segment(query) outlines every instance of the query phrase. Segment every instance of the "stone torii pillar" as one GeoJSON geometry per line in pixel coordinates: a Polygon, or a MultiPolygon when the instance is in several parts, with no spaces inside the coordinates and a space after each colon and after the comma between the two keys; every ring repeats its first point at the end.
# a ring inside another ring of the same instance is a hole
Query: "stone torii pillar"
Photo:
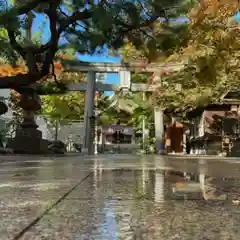
{"type": "MultiPolygon", "coordinates": [[[[155,142],[156,152],[158,154],[164,154],[165,150],[164,143],[164,133],[165,135],[164,126],[164,116],[163,109],[160,107],[154,107],[154,120],[155,132],[156,144],[155,142]]],[[[162,85],[161,72],[155,72],[154,81],[158,82],[158,84],[162,85]]]]}
{"type": "Polygon", "coordinates": [[[156,153],[159,154],[164,154],[165,151],[164,146],[164,116],[163,111],[162,109],[158,107],[154,107],[154,121],[155,129],[156,147],[156,153]]]}
{"type": "Polygon", "coordinates": [[[94,137],[94,129],[95,131],[94,125],[95,121],[94,120],[95,115],[94,112],[94,100],[95,96],[96,80],[96,73],[93,71],[87,73],[87,83],[86,98],[85,102],[84,119],[84,130],[85,130],[83,146],[83,152],[87,152],[90,155],[94,153],[94,147],[93,143],[94,137]]]}
{"type": "MultiPolygon", "coordinates": [[[[94,146],[95,124],[94,102],[95,97],[96,85],[96,72],[94,71],[89,71],[87,74],[87,82],[86,97],[84,115],[84,126],[85,132],[84,137],[83,148],[83,152],[87,153],[90,155],[94,154],[94,146]]],[[[120,85],[123,91],[129,91],[131,86],[131,75],[129,71],[120,70],[119,72],[120,80],[120,85]]]]}

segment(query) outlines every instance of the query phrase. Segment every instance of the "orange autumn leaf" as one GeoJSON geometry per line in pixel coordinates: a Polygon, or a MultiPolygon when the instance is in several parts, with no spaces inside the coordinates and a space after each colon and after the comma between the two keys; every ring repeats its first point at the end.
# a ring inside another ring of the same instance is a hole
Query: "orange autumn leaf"
{"type": "Polygon", "coordinates": [[[58,57],[62,59],[68,60],[72,59],[72,56],[64,54],[56,54],[56,57],[58,57]]]}
{"type": "Polygon", "coordinates": [[[0,76],[3,77],[11,76],[15,76],[19,74],[23,74],[27,73],[27,67],[23,65],[24,66],[16,66],[12,67],[11,65],[5,64],[4,65],[0,65],[0,76]]]}
{"type": "MultiPolygon", "coordinates": [[[[73,73],[64,72],[64,69],[60,61],[55,61],[54,64],[54,73],[57,78],[57,81],[66,82],[71,81],[74,79],[80,80],[84,81],[83,76],[83,74],[73,73]]],[[[1,77],[16,76],[20,74],[27,74],[28,72],[28,68],[24,63],[20,63],[22,64],[12,66],[8,64],[4,64],[0,65],[0,80],[1,82],[1,77]]],[[[39,80],[38,83],[49,82],[53,82],[55,81],[52,76],[52,66],[50,66],[50,73],[39,80]]],[[[21,95],[16,91],[12,89],[11,92],[11,100],[16,103],[18,103],[20,99],[21,95]]],[[[66,55],[58,54],[57,56],[62,58],[63,59],[71,59],[71,57],[66,55]]]]}
{"type": "Polygon", "coordinates": [[[236,14],[240,6],[240,1],[238,0],[202,0],[190,11],[189,16],[192,26],[197,26],[203,22],[207,19],[211,19],[213,18],[221,20],[224,20],[233,16],[236,14]]]}
{"type": "MultiPolygon", "coordinates": [[[[12,66],[9,64],[4,64],[0,65],[0,77],[15,76],[16,76],[19,74],[27,74],[28,72],[28,68],[25,64],[21,64],[13,66],[12,66]]],[[[56,76],[59,76],[62,72],[63,74],[63,68],[62,64],[58,61],[55,61],[54,64],[54,72],[56,76]]],[[[67,59],[71,59],[71,56],[66,55],[62,54],[56,54],[56,56],[67,60],[67,59]]],[[[51,75],[52,71],[52,66],[50,66],[50,74],[48,75],[51,75]]],[[[45,80],[50,76],[47,76],[40,80],[45,80]]]]}
{"type": "Polygon", "coordinates": [[[55,69],[62,69],[63,68],[61,63],[59,62],[55,62],[54,65],[55,69]]]}

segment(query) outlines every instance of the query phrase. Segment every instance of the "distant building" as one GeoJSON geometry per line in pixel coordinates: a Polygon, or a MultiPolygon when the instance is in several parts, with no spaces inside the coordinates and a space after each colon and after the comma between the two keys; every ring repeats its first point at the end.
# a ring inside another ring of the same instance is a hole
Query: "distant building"
{"type": "Polygon", "coordinates": [[[115,144],[117,143],[130,144],[132,143],[133,133],[133,127],[121,125],[108,125],[102,127],[102,132],[105,144],[106,143],[115,144]]]}
{"type": "MultiPolygon", "coordinates": [[[[194,109],[194,110],[188,113],[187,117],[189,121],[188,126],[184,126],[189,132],[187,137],[188,139],[188,145],[190,149],[190,154],[204,154],[211,155],[226,154],[230,156],[240,156],[240,91],[230,91],[224,95],[223,95],[219,103],[210,104],[204,107],[194,109]]],[[[185,133],[182,129],[182,136],[180,139],[180,130],[174,129],[171,134],[176,144],[180,144],[184,140],[183,137],[185,133]]],[[[182,124],[178,127],[184,129],[182,124]]],[[[169,147],[173,147],[171,143],[169,147]]]]}

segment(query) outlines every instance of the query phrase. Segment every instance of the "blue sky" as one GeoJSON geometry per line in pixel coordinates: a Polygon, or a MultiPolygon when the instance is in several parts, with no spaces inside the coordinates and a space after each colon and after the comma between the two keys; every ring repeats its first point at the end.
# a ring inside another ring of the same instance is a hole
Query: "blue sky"
{"type": "MultiPolygon", "coordinates": [[[[120,62],[120,58],[119,57],[107,56],[107,48],[104,55],[104,53],[101,55],[92,55],[94,56],[88,55],[82,55],[78,54],[79,56],[78,58],[82,60],[82,61],[93,62],[109,62],[118,63],[120,62]]],[[[45,19],[45,16],[39,13],[35,19],[33,26],[33,32],[35,32],[39,31],[39,26],[40,28],[42,24],[45,19]]],[[[105,80],[105,83],[115,84],[119,84],[120,82],[120,80],[118,74],[112,74],[114,73],[110,74],[107,74],[107,76],[105,80]]],[[[47,27],[45,27],[43,33],[43,41],[46,42],[48,41],[50,34],[49,28],[47,27]]],[[[106,96],[107,95],[113,94],[110,92],[105,92],[106,96]]]]}
{"type": "Polygon", "coordinates": [[[235,18],[239,23],[240,19],[240,13],[239,12],[235,15],[235,18]]]}

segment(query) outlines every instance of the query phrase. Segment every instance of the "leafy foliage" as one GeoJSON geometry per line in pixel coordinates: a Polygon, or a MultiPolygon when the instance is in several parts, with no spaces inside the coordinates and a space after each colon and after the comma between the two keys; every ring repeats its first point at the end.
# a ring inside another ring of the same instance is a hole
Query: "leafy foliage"
{"type": "MultiPolygon", "coordinates": [[[[162,78],[163,82],[163,85],[155,95],[156,103],[165,107],[175,109],[175,111],[186,112],[195,108],[198,106],[203,106],[210,103],[221,102],[221,96],[229,90],[237,89],[240,83],[239,60],[240,35],[239,24],[231,18],[229,18],[226,9],[226,15],[220,15],[208,16],[196,25],[195,21],[193,25],[189,25],[189,32],[191,33],[191,37],[186,47],[182,48],[171,56],[167,61],[180,61],[183,65],[182,69],[174,74],[171,74],[162,78]],[[181,84],[181,90],[176,90],[176,84],[181,84]]],[[[220,9],[215,10],[220,12],[220,9]]]]}
{"type": "Polygon", "coordinates": [[[239,1],[237,0],[232,0],[228,1],[224,0],[203,0],[199,2],[195,5],[195,6],[189,13],[189,17],[191,21],[191,24],[193,28],[197,28],[203,23],[209,22],[213,20],[227,23],[228,18],[230,18],[234,15],[239,11],[239,1]]]}
{"type": "Polygon", "coordinates": [[[151,102],[151,98],[146,94],[145,99],[143,97],[143,93],[134,93],[131,98],[133,102],[134,102],[136,107],[134,109],[131,120],[128,122],[135,127],[136,131],[141,130],[142,130],[142,124],[144,118],[146,122],[146,128],[148,129],[152,128],[153,123],[154,119],[153,112],[153,106],[151,102]]]}
{"type": "MultiPolygon", "coordinates": [[[[85,74],[81,73],[70,73],[61,71],[58,76],[60,85],[56,83],[54,79],[51,79],[46,82],[42,82],[44,83],[38,87],[37,91],[40,95],[42,92],[42,109],[41,114],[46,117],[49,123],[55,124],[57,120],[59,124],[63,124],[70,121],[75,120],[83,120],[84,110],[85,96],[85,92],[73,91],[66,91],[66,85],[72,83],[77,83],[86,82],[85,74]]],[[[71,56],[64,54],[58,56],[64,58],[71,58],[71,56]]]]}
{"type": "MultiPolygon", "coordinates": [[[[127,41],[129,41],[138,47],[148,46],[149,49],[155,45],[154,39],[156,35],[152,28],[153,23],[160,19],[166,21],[174,15],[180,5],[186,5],[187,0],[172,0],[152,1],[150,0],[129,2],[131,1],[91,1],[59,0],[55,1],[51,0],[43,0],[39,1],[35,0],[17,0],[9,2],[11,5],[5,6],[5,10],[0,13],[0,27],[7,30],[7,43],[11,45],[14,54],[18,54],[26,63],[28,67],[28,73],[15,76],[2,78],[0,82],[0,88],[13,88],[18,91],[20,86],[27,86],[40,80],[45,78],[48,74],[53,74],[51,66],[54,58],[58,50],[67,47],[73,48],[80,53],[94,53],[97,51],[102,51],[106,46],[114,49],[118,49],[127,41]],[[36,43],[33,39],[31,29],[37,14],[44,14],[48,23],[43,30],[43,33],[49,25],[50,33],[50,37],[46,43],[36,43]],[[64,44],[60,44],[60,39],[64,40],[64,44]]],[[[10,51],[6,50],[8,55],[12,55],[10,51]]]]}
{"type": "MultiPolygon", "coordinates": [[[[132,42],[128,42],[120,51],[123,57],[123,61],[141,61],[147,63],[150,61],[161,62],[166,61],[170,63],[178,63],[182,66],[174,73],[163,72],[161,78],[161,85],[150,99],[152,103],[166,109],[171,112],[180,113],[182,116],[198,106],[203,106],[210,103],[217,102],[221,102],[221,97],[226,91],[238,88],[239,84],[239,24],[232,17],[238,10],[239,5],[238,1],[210,0],[197,2],[192,2],[196,5],[190,5],[184,10],[188,12],[188,22],[171,21],[154,24],[159,34],[154,40],[152,51],[145,51],[144,48],[136,48],[132,42]],[[170,31],[172,27],[175,31],[170,31]]],[[[143,82],[151,84],[153,82],[151,76],[135,73],[132,78],[136,82],[143,82]]]]}
{"type": "Polygon", "coordinates": [[[0,28],[0,44],[1,48],[0,55],[0,64],[4,63],[15,64],[18,57],[18,56],[14,50],[12,48],[8,40],[7,31],[6,29],[2,28],[0,28]]]}
{"type": "Polygon", "coordinates": [[[100,111],[99,120],[99,124],[101,125],[118,124],[119,122],[122,124],[128,124],[128,122],[132,115],[132,107],[127,104],[127,100],[125,95],[125,98],[121,93],[117,93],[113,96],[107,96],[101,95],[98,99],[98,105],[97,107],[100,111]]]}
{"type": "MultiPolygon", "coordinates": [[[[186,20],[186,16],[189,10],[193,5],[195,1],[186,1],[181,4],[177,10],[172,11],[171,18],[166,18],[159,22],[154,23],[152,27],[154,36],[145,38],[145,44],[140,46],[136,46],[133,41],[128,41],[119,51],[122,57],[122,62],[130,62],[135,61],[142,62],[146,64],[153,61],[162,63],[160,62],[166,61],[166,59],[186,46],[191,36],[189,31],[188,24],[186,20]]],[[[166,91],[163,95],[159,92],[153,97],[148,93],[147,100],[143,101],[141,93],[132,94],[135,96],[138,107],[134,111],[132,122],[135,126],[140,129],[142,124],[142,119],[145,118],[147,123],[149,123],[148,127],[152,127],[153,123],[153,106],[157,104],[158,105],[163,102],[167,105],[174,99],[177,103],[175,88],[174,91],[166,91]],[[160,95],[161,99],[156,100],[156,96],[160,95]],[[168,98],[165,94],[169,94],[168,98]]],[[[132,83],[144,83],[151,84],[154,82],[154,78],[153,74],[136,73],[132,73],[132,83]]]]}
{"type": "Polygon", "coordinates": [[[42,99],[42,110],[41,114],[47,118],[48,120],[53,121],[57,120],[61,123],[65,123],[72,120],[83,120],[84,110],[84,94],[81,92],[67,92],[69,93],[59,95],[43,96],[42,99]]]}

